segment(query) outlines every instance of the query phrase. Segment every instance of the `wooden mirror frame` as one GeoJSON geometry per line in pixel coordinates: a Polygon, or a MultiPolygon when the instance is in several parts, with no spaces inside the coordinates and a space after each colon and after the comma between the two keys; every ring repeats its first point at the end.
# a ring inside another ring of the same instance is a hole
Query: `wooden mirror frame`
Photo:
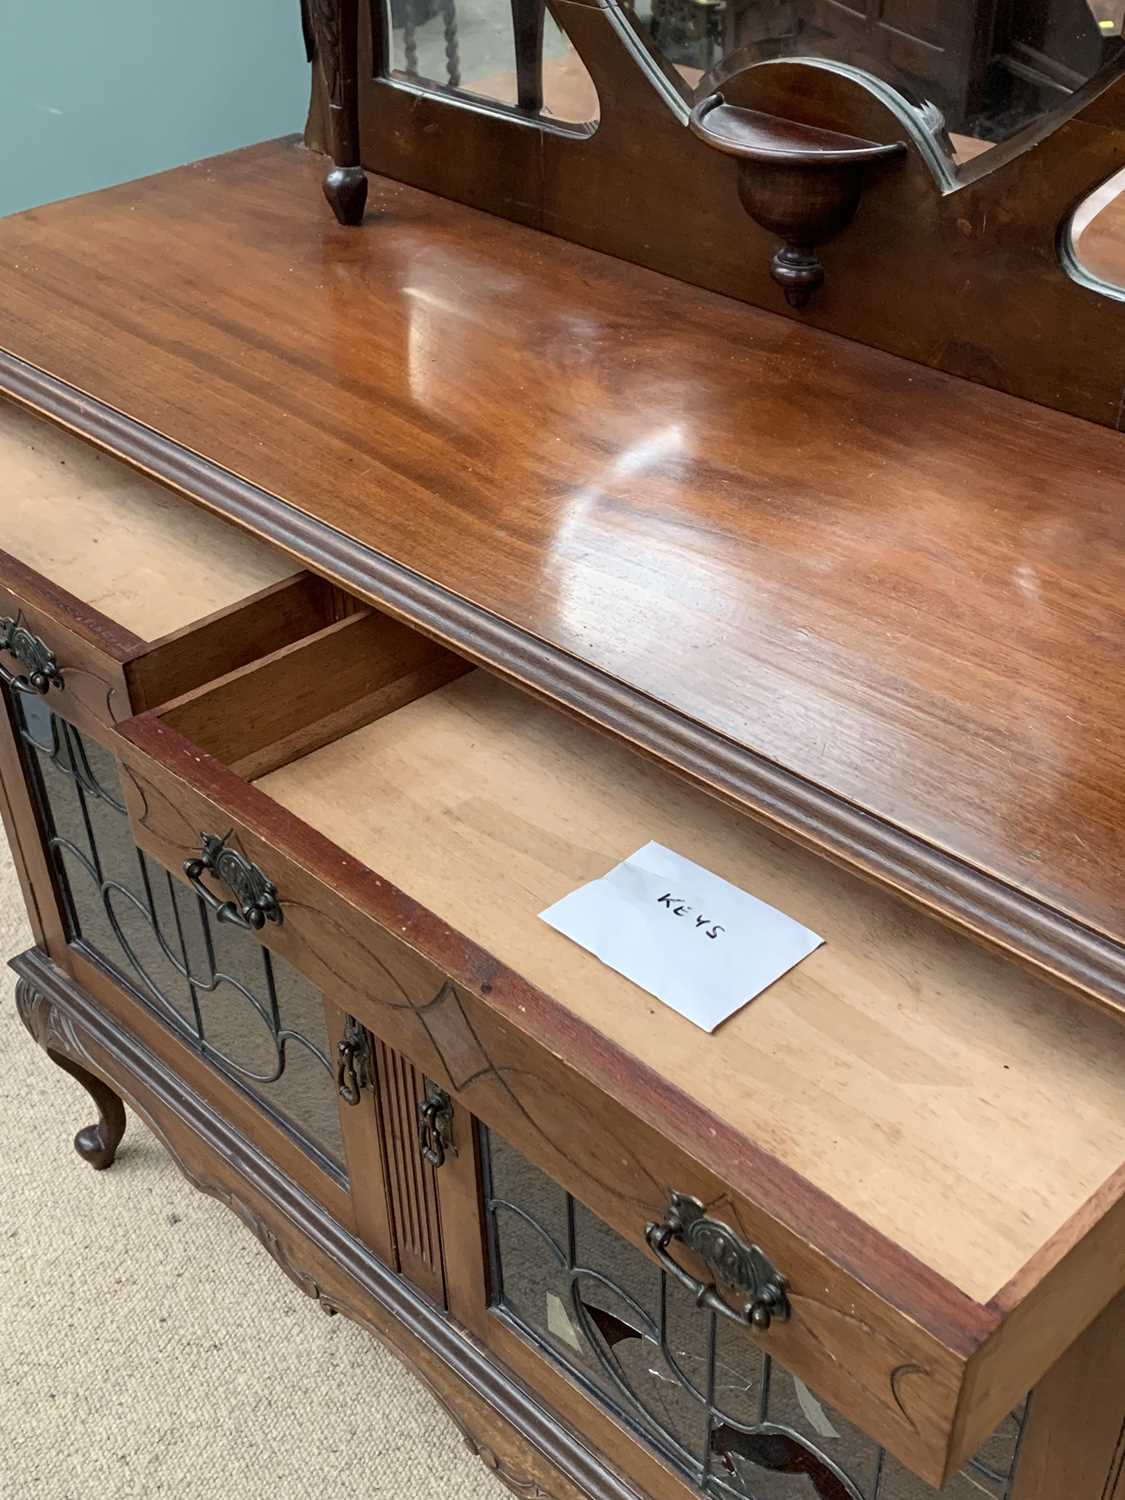
{"type": "MultiPolygon", "coordinates": [[[[1069,222],[1085,198],[1125,165],[1125,63],[1116,60],[1074,95],[1065,114],[1049,116],[958,168],[937,113],[860,71],[820,60],[776,61],[749,66],[736,53],[701,82],[699,93],[721,86],[727,102],[876,143],[905,142],[905,157],[895,170],[874,174],[853,221],[827,248],[828,281],[804,308],[789,307],[769,271],[779,238],[743,213],[736,185],[740,165],[689,131],[691,99],[672,70],[651,52],[618,1],[550,0],[550,10],[590,74],[601,105],[597,126],[574,126],[435,85],[419,86],[393,76],[385,6],[353,0],[305,0],[314,83],[306,137],[309,146],[332,154],[353,196],[358,166],[905,357],[1111,427],[1120,427],[1125,399],[1125,292],[1081,268],[1072,248],[1069,222]],[[355,109],[346,100],[353,65],[355,109]]],[[[381,204],[376,192],[365,232],[378,233],[381,204]]]]}

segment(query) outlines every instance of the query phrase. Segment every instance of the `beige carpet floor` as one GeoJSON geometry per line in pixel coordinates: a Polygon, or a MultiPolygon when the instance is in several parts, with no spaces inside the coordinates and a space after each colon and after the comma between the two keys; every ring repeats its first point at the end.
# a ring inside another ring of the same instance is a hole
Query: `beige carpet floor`
{"type": "MultiPolygon", "coordinates": [[[[375,1341],[342,1318],[328,1319],[296,1290],[228,1210],[191,1189],[135,1114],[113,1169],[96,1174],[73,1153],[70,1138],[89,1118],[88,1099],[30,1040],[14,1014],[11,971],[4,970],[0,993],[0,1496],[5,1500],[260,1500],[393,1497],[415,1500],[498,1500],[508,1493],[463,1446],[460,1435],[431,1396],[375,1341]]],[[[0,961],[29,944],[18,887],[0,831],[0,961]]]]}

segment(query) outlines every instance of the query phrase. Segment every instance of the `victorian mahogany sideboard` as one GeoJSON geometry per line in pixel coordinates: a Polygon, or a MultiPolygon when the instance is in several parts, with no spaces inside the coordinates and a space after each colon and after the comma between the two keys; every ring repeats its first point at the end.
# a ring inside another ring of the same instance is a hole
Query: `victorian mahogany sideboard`
{"type": "MultiPolygon", "coordinates": [[[[485,108],[390,77],[377,20],[319,0],[306,15],[319,73],[309,139],[331,138],[330,216],[316,200],[324,159],[288,139],[14,217],[0,224],[0,627],[2,808],[37,941],[15,964],[22,1021],[97,1108],[75,1145],[92,1167],[110,1166],[131,1104],[198,1187],[227,1203],[303,1292],[382,1336],[441,1397],[476,1452],[519,1494],[563,1500],[922,1500],[1125,1500],[1125,729],[1120,688],[1125,588],[1119,329],[1125,303],[1075,256],[1076,233],[1034,238],[1016,151],[962,172],[933,118],[848,69],[801,62],[748,68],[677,114],[668,74],[628,43],[615,6],[556,5],[603,97],[598,132],[565,137],[532,106],[485,108]],[[667,845],[823,934],[824,946],[708,1036],[541,922],[538,912],[652,839],[667,845]],[[623,66],[607,35],[677,124],[650,180],[605,107],[623,66]],[[784,198],[801,209],[809,182],[865,202],[822,259],[808,225],[789,236],[761,193],[798,155],[784,198]],[[907,232],[903,194],[948,252],[918,247],[932,309],[913,291],[889,320],[881,269],[907,232]],[[691,263],[658,189],[665,168],[708,232],[691,263]],[[1021,312],[982,316],[1002,277],[1020,275],[1021,312]],[[520,200],[511,159],[535,135],[542,153],[520,200]],[[629,158],[638,181],[632,219],[609,207],[629,158]],[[823,120],[750,120],[752,98],[823,120]],[[409,184],[428,160],[441,196],[409,184]]],[[[1024,142],[1046,183],[1063,132],[1079,159],[1065,213],[1125,155],[1104,78],[1054,131],[1024,142]]],[[[1036,211],[1050,220],[1065,194],[1041,185],[1036,211]]]]}

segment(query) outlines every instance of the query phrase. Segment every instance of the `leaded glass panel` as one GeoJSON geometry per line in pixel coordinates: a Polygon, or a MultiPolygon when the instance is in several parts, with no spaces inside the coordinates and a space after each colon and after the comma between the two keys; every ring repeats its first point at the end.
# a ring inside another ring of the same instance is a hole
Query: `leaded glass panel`
{"type": "Polygon", "coordinates": [[[746,1331],[703,1309],[661,1269],[496,1135],[482,1128],[485,1200],[489,1235],[492,1304],[537,1346],[709,1496],[724,1500],[927,1500],[939,1493],[947,1500],[1009,1500],[1026,1405],[1010,1417],[964,1470],[939,1492],[916,1477],[770,1357],[746,1331]]]}
{"type": "Polygon", "coordinates": [[[38,699],[16,694],[17,723],[61,895],[69,938],[107,967],[166,1024],[294,1134],[309,1153],[337,1178],[343,1174],[344,1150],[322,997],[301,975],[242,928],[216,922],[202,901],[142,852],[133,842],[115,759],[98,744],[50,712],[38,699]]]}

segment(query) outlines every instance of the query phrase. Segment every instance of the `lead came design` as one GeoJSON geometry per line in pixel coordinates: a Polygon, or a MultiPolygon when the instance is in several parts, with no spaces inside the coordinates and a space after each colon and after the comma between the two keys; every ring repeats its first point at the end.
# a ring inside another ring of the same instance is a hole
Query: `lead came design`
{"type": "MultiPolygon", "coordinates": [[[[744,1322],[698,1296],[698,1283],[656,1265],[496,1135],[481,1128],[492,1309],[705,1494],[719,1500],[926,1500],[938,1494],[768,1356],[744,1322]]],[[[1023,1405],[940,1494],[949,1500],[1010,1500],[1028,1403],[1023,1405]]],[[[697,1228],[696,1252],[704,1251],[718,1278],[730,1284],[765,1271],[727,1227],[709,1219],[699,1201],[674,1195],[665,1228],[677,1207],[686,1214],[684,1243],[697,1228]]]]}
{"type": "MultiPolygon", "coordinates": [[[[138,849],[133,839],[113,757],[48,710],[37,697],[15,699],[24,756],[59,885],[70,942],[118,975],[125,986],[177,1034],[291,1132],[324,1170],[342,1180],[344,1152],[338,1109],[335,1059],[330,1058],[322,998],[299,974],[253,939],[236,911],[232,920],[217,910],[225,904],[205,890],[194,895],[138,849]]],[[[264,899],[257,871],[238,891],[238,900],[264,899]]],[[[232,889],[243,874],[227,861],[220,866],[232,889]]],[[[223,849],[252,870],[235,850],[223,849]]]]}

